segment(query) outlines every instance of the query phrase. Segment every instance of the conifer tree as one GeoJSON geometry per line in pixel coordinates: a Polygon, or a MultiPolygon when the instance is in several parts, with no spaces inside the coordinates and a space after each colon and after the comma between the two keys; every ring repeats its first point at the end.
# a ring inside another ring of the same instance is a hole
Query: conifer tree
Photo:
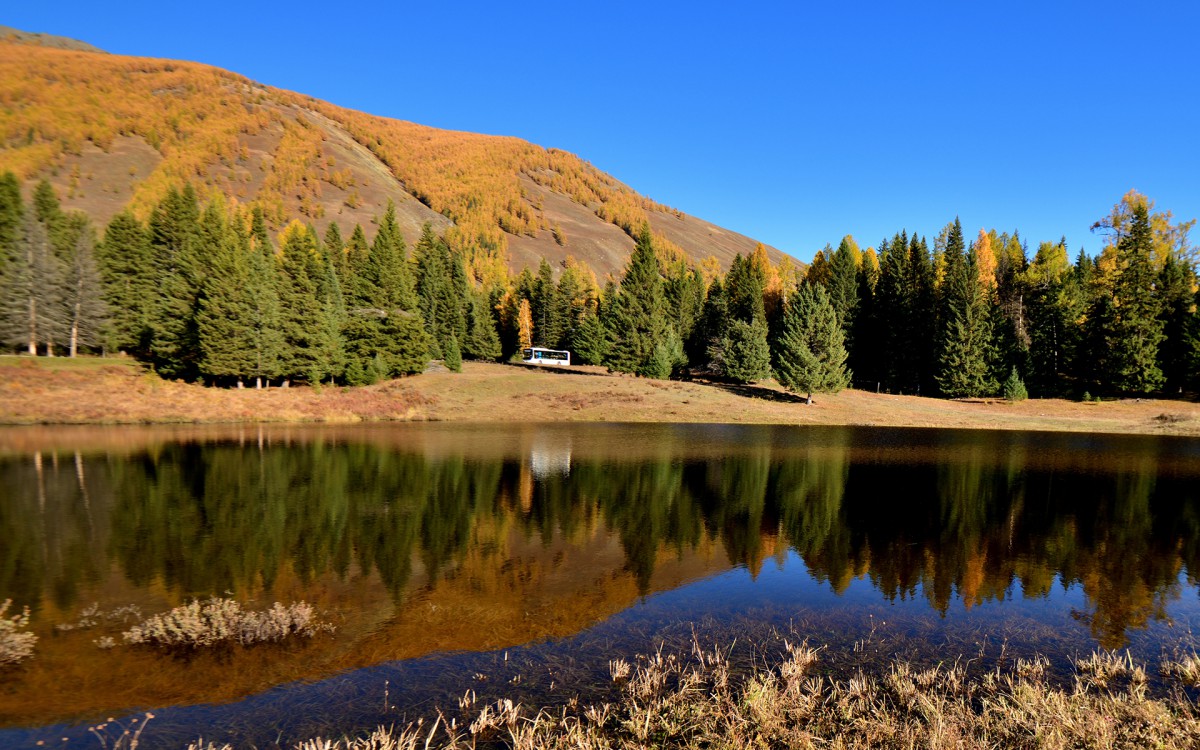
{"type": "Polygon", "coordinates": [[[459,373],[462,369],[462,357],[456,334],[452,332],[445,346],[444,365],[452,372],[459,373]]]}
{"type": "Polygon", "coordinates": [[[1129,234],[1120,240],[1117,247],[1118,272],[1114,287],[1114,309],[1106,339],[1112,356],[1111,373],[1112,385],[1121,392],[1146,393],[1157,390],[1165,381],[1158,363],[1158,351],[1163,339],[1162,303],[1155,288],[1156,277],[1151,261],[1152,239],[1147,207],[1143,202],[1134,206],[1129,234]]]}
{"type": "Polygon", "coordinates": [[[104,297],[111,315],[108,332],[109,344],[116,349],[124,351],[143,361],[149,357],[158,290],[148,233],[145,228],[132,213],[126,211],[118,214],[110,221],[97,254],[101,277],[104,283],[104,297]]]}
{"type": "Polygon", "coordinates": [[[359,276],[363,306],[383,311],[398,310],[413,312],[418,309],[413,276],[407,260],[406,246],[396,221],[394,204],[390,201],[359,276]]]}
{"type": "Polygon", "coordinates": [[[4,340],[10,345],[22,347],[29,355],[37,355],[40,346],[45,346],[47,355],[53,356],[53,342],[61,339],[64,328],[62,294],[66,270],[52,247],[47,229],[33,211],[25,211],[22,218],[22,237],[4,265],[4,272],[0,286],[0,321],[4,340]]]}
{"type": "Polygon", "coordinates": [[[601,365],[605,361],[608,350],[608,337],[600,315],[598,311],[585,313],[579,323],[572,342],[572,352],[573,360],[583,364],[601,365]]]}
{"type": "Polygon", "coordinates": [[[755,318],[748,323],[740,319],[730,319],[722,345],[724,359],[723,375],[740,382],[751,383],[769,376],[771,363],[771,354],[767,339],[767,327],[763,318],[755,318]]]}
{"type": "Polygon", "coordinates": [[[20,183],[13,172],[7,170],[0,178],[0,274],[2,274],[6,260],[13,254],[22,235],[22,219],[24,208],[21,192],[20,183]]]}
{"type": "Polygon", "coordinates": [[[892,240],[881,243],[880,275],[875,292],[876,319],[879,323],[879,360],[878,377],[884,388],[890,391],[914,393],[916,386],[912,378],[914,352],[911,348],[912,338],[910,327],[914,295],[911,286],[910,257],[906,233],[899,233],[892,240]]]}
{"type": "Polygon", "coordinates": [[[279,294],[283,311],[282,330],[284,341],[283,373],[286,377],[316,383],[328,375],[327,353],[322,345],[324,307],[318,295],[318,287],[325,271],[318,253],[316,236],[312,229],[293,219],[280,237],[279,294]]]}
{"type": "Polygon", "coordinates": [[[323,249],[340,281],[348,277],[348,266],[346,248],[339,225],[335,222],[330,222],[322,239],[323,249]]]}
{"type": "Polygon", "coordinates": [[[1164,378],[1163,390],[1168,393],[1182,393],[1189,375],[1189,354],[1188,323],[1193,314],[1193,292],[1196,288],[1196,273],[1190,264],[1173,251],[1164,258],[1157,283],[1162,305],[1160,314],[1163,335],[1158,364],[1164,378]]]}
{"type": "Polygon", "coordinates": [[[858,305],[858,273],[861,255],[853,238],[849,234],[842,240],[834,254],[830,269],[830,279],[828,287],[830,302],[838,316],[848,348],[851,347],[854,319],[858,305]]]}
{"type": "Polygon", "coordinates": [[[526,349],[532,347],[534,322],[532,318],[531,307],[528,299],[522,298],[518,305],[518,310],[516,322],[517,338],[517,347],[519,353],[526,349]]]}
{"type": "Polygon", "coordinates": [[[464,342],[465,354],[474,359],[493,361],[500,359],[502,355],[501,343],[492,309],[486,297],[480,294],[471,294],[468,312],[468,335],[464,342]]]}
{"type": "Polygon", "coordinates": [[[663,363],[668,340],[665,302],[660,266],[648,225],[643,225],[621,283],[609,310],[610,322],[608,326],[611,344],[606,361],[609,368],[615,371],[639,374],[648,377],[663,377],[663,363]],[[664,348],[656,359],[656,347],[664,348]]]}
{"type": "Polygon", "coordinates": [[[812,404],[812,393],[835,393],[848,386],[851,374],[846,369],[848,354],[845,348],[841,324],[823,286],[805,282],[786,304],[781,334],[778,341],[777,376],[781,385],[794,392],[807,394],[806,402],[812,404]]]}
{"type": "Polygon", "coordinates": [[[982,396],[992,390],[992,383],[989,379],[989,368],[992,338],[992,322],[985,292],[980,281],[979,268],[974,246],[965,258],[958,250],[956,241],[952,240],[945,253],[946,278],[943,296],[943,331],[940,343],[937,383],[943,395],[953,398],[982,396]]]}
{"type": "Polygon", "coordinates": [[[557,347],[562,337],[564,322],[559,317],[562,311],[562,307],[558,298],[558,289],[553,277],[553,270],[545,258],[541,258],[529,297],[532,319],[534,324],[533,339],[534,344],[541,347],[553,348],[557,347]]]}
{"type": "Polygon", "coordinates": [[[69,356],[75,357],[80,347],[102,347],[103,335],[108,319],[108,307],[104,299],[104,290],[94,251],[94,233],[89,223],[84,230],[79,232],[71,255],[64,267],[65,274],[63,291],[64,319],[67,325],[68,347],[69,356]]]}
{"type": "Polygon", "coordinates": [[[196,316],[199,293],[204,281],[204,270],[199,243],[199,206],[192,188],[188,185],[182,192],[172,188],[152,211],[149,224],[152,259],[158,291],[156,308],[152,320],[151,362],[159,373],[170,378],[193,379],[198,373],[199,347],[196,316]]]}
{"type": "Polygon", "coordinates": [[[721,372],[724,364],[724,354],[723,347],[728,321],[725,288],[722,280],[718,277],[709,285],[699,319],[686,343],[686,352],[690,362],[702,365],[715,372],[721,372]]]}

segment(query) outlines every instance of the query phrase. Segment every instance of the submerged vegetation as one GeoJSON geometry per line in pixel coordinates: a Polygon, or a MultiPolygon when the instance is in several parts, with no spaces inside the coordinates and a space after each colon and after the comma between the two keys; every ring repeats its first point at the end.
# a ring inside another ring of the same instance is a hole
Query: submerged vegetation
{"type": "MultiPolygon", "coordinates": [[[[609,668],[621,691],[616,701],[532,710],[506,699],[475,709],[470,691],[460,702],[461,716],[443,714],[399,728],[382,727],[358,737],[308,739],[295,745],[298,750],[415,750],[419,748],[464,749],[492,745],[520,750],[789,747],[892,748],[1183,748],[1200,744],[1200,713],[1185,689],[1195,683],[1174,679],[1181,669],[1172,662],[1163,667],[1171,686],[1152,694],[1145,667],[1118,653],[1099,652],[1077,662],[1074,676],[1064,685],[1050,677],[1044,658],[1022,659],[984,673],[972,673],[960,662],[921,669],[897,660],[879,674],[859,673],[844,680],[821,675],[818,649],[802,644],[788,646],[788,656],[774,668],[760,667],[745,676],[732,671],[723,651],[695,648],[691,655],[656,654],[630,662],[615,660],[609,668]]],[[[223,750],[232,746],[201,741],[190,744],[188,750],[223,750]]]]}

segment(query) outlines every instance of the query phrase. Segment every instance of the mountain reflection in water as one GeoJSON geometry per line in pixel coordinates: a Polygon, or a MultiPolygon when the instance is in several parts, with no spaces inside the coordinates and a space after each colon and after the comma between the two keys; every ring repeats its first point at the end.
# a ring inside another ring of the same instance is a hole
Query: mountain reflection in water
{"type": "Polygon", "coordinates": [[[232,700],[288,681],[449,651],[485,651],[574,635],[652,594],[740,566],[751,574],[737,585],[753,587],[765,563],[795,556],[804,564],[787,570],[841,596],[854,582],[870,582],[876,602],[925,600],[929,619],[994,602],[1015,613],[1063,588],[1083,592],[1074,613],[1100,647],[1120,648],[1132,632],[1169,617],[1173,601],[1194,595],[1200,535],[1200,441],[1162,438],[889,429],[634,425],[524,426],[403,425],[363,427],[55,430],[0,431],[0,599],[33,609],[39,656],[15,672],[0,694],[0,722],[9,727],[94,717],[134,707],[232,700]],[[101,651],[94,641],[128,626],[117,618],[70,629],[93,604],[101,614],[134,603],[148,615],[192,599],[227,594],[258,605],[302,599],[314,602],[340,628],[334,638],[179,660],[125,647],[101,651]]]}

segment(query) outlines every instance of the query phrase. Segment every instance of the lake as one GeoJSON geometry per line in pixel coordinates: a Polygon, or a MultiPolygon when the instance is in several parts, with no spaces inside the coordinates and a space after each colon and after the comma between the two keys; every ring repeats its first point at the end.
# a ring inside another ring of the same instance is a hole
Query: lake
{"type": "Polygon", "coordinates": [[[788,640],[822,646],[820,668],[830,675],[885,668],[895,657],[930,664],[958,661],[980,670],[1040,652],[1066,680],[1074,658],[1097,649],[1124,649],[1148,663],[1195,649],[1200,623],[1200,440],[1162,437],[871,428],[699,425],[402,425],[354,426],[11,428],[0,431],[0,599],[31,608],[31,630],[39,636],[34,658],[0,673],[0,747],[97,747],[89,728],[112,716],[107,733],[153,710],[143,743],[181,747],[194,737],[268,747],[319,734],[341,734],[452,710],[466,690],[543,706],[611,697],[607,662],[664,649],[688,652],[694,643],[727,648],[735,665],[770,664],[788,640]],[[255,609],[304,599],[337,629],[305,641],[169,655],[122,643],[121,633],[141,619],[211,595],[232,597],[255,609]]]}

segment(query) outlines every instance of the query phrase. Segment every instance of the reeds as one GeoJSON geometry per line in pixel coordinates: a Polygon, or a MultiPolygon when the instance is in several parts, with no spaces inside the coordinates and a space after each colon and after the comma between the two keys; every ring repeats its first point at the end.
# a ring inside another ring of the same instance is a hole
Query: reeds
{"type": "Polygon", "coordinates": [[[21,631],[29,624],[29,610],[26,606],[20,615],[8,616],[7,612],[12,603],[10,599],[6,599],[0,605],[0,668],[17,664],[24,660],[32,655],[37,639],[35,634],[21,631]]]}
{"type": "MultiPolygon", "coordinates": [[[[818,650],[801,644],[788,646],[784,661],[770,669],[764,666],[743,677],[732,677],[725,651],[696,649],[684,657],[660,652],[632,663],[618,659],[610,663],[610,672],[622,695],[615,703],[530,712],[508,700],[487,705],[472,719],[449,719],[440,713],[432,724],[421,721],[403,728],[378,728],[366,736],[337,739],[314,738],[296,746],[304,750],[402,750],[420,748],[465,749],[484,745],[526,750],[589,750],[593,748],[883,748],[1200,748],[1200,713],[1185,687],[1196,676],[1197,658],[1163,663],[1162,674],[1183,681],[1167,685],[1158,697],[1148,695],[1146,668],[1125,655],[1101,652],[1077,661],[1073,683],[1054,685],[1045,659],[1019,660],[985,673],[971,673],[962,662],[925,668],[897,661],[881,674],[858,673],[841,680],[818,674],[818,650]]],[[[215,745],[193,744],[189,750],[221,750],[215,745]]]]}
{"type": "Polygon", "coordinates": [[[334,626],[319,621],[312,605],[302,601],[286,605],[277,602],[269,609],[261,612],[246,610],[237,600],[214,597],[204,601],[196,600],[146,620],[123,633],[124,642],[133,645],[150,645],[172,650],[192,650],[224,644],[252,645],[258,643],[280,641],[290,637],[311,637],[321,632],[331,632],[334,626]]]}

